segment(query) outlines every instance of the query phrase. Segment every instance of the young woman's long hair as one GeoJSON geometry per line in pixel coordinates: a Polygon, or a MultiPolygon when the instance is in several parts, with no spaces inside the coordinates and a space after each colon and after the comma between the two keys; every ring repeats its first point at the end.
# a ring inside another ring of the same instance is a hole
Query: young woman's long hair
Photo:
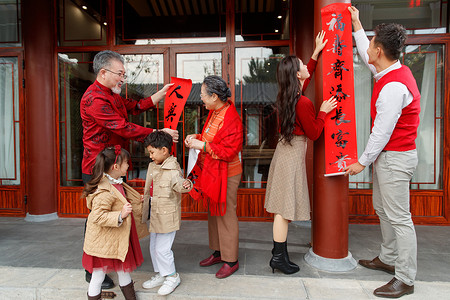
{"type": "Polygon", "coordinates": [[[124,149],[119,146],[113,147],[107,147],[97,155],[95,163],[93,167],[92,176],[90,181],[86,183],[84,188],[82,192],[81,198],[85,198],[96,190],[99,183],[103,177],[103,174],[108,172],[116,162],[119,166],[126,160],[130,160],[130,153],[124,149]],[[119,152],[118,156],[115,152],[119,152]]]}
{"type": "Polygon", "coordinates": [[[297,76],[297,72],[300,71],[300,66],[299,59],[295,56],[287,56],[280,61],[277,67],[277,80],[278,84],[277,105],[281,138],[286,142],[290,144],[293,137],[293,133],[296,115],[295,110],[296,105],[301,94],[301,88],[297,76]]]}

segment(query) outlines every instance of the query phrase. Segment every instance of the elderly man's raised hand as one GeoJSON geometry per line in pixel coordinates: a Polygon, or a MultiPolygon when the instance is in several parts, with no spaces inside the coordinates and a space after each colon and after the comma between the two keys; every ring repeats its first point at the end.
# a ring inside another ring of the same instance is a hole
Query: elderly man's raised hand
{"type": "Polygon", "coordinates": [[[160,130],[163,131],[171,135],[173,140],[173,142],[177,143],[179,138],[179,134],[177,130],[172,129],[168,128],[164,128],[160,130]]]}
{"type": "Polygon", "coordinates": [[[167,84],[161,89],[157,92],[151,96],[153,102],[155,106],[164,98],[168,90],[174,83],[171,83],[167,84]]]}

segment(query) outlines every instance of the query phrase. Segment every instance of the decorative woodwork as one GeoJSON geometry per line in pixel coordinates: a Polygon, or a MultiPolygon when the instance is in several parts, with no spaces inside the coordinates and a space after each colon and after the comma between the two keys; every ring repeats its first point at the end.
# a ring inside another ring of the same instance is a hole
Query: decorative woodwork
{"type": "MultiPolygon", "coordinates": [[[[418,225],[450,225],[450,222],[442,194],[442,191],[411,191],[411,209],[414,223],[418,225]]],[[[265,211],[264,206],[265,189],[238,189],[237,210],[237,214],[240,221],[272,221],[273,216],[265,211]]],[[[349,197],[349,222],[355,224],[375,224],[379,222],[372,205],[372,190],[350,190],[349,197]]],[[[59,194],[60,201],[59,202],[58,213],[60,217],[86,217],[88,213],[86,206],[85,199],[80,199],[81,192],[81,188],[65,187],[61,187],[59,194]]],[[[182,194],[182,220],[207,220],[207,212],[202,203],[196,202],[188,194],[182,194]]],[[[0,197],[9,197],[11,202],[19,196],[9,193],[9,196],[2,191],[0,197]]],[[[142,194],[143,188],[136,188],[142,194]]]]}

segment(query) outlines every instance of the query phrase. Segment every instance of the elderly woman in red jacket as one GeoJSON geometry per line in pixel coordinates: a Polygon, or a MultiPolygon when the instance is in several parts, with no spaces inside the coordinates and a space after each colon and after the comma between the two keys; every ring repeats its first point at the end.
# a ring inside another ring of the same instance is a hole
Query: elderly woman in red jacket
{"type": "Polygon", "coordinates": [[[238,221],[236,213],[237,191],[241,176],[242,168],[238,155],[242,148],[243,129],[240,117],[233,103],[228,98],[232,95],[223,78],[216,76],[209,76],[204,79],[201,89],[201,98],[209,112],[209,114],[201,134],[192,134],[187,136],[185,140],[186,147],[200,150],[199,156],[196,165],[188,178],[194,182],[194,188],[190,195],[197,200],[202,199],[204,204],[208,206],[208,219],[209,247],[215,252],[200,262],[200,266],[206,267],[219,263],[224,263],[216,274],[216,278],[224,278],[230,276],[239,268],[238,257],[239,232],[238,221]]]}

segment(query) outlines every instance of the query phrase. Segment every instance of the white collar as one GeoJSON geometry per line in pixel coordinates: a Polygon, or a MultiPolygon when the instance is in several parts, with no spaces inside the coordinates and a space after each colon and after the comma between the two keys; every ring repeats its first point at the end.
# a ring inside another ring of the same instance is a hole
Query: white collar
{"type": "Polygon", "coordinates": [[[401,64],[398,59],[397,62],[396,62],[387,68],[383,70],[378,73],[375,74],[374,77],[376,81],[380,80],[381,78],[389,72],[394,70],[397,69],[401,68],[401,64]]]}
{"type": "Polygon", "coordinates": [[[103,174],[107,177],[111,184],[121,184],[123,183],[123,179],[124,178],[120,177],[117,179],[114,178],[109,175],[110,174],[105,173],[103,174]]]}

